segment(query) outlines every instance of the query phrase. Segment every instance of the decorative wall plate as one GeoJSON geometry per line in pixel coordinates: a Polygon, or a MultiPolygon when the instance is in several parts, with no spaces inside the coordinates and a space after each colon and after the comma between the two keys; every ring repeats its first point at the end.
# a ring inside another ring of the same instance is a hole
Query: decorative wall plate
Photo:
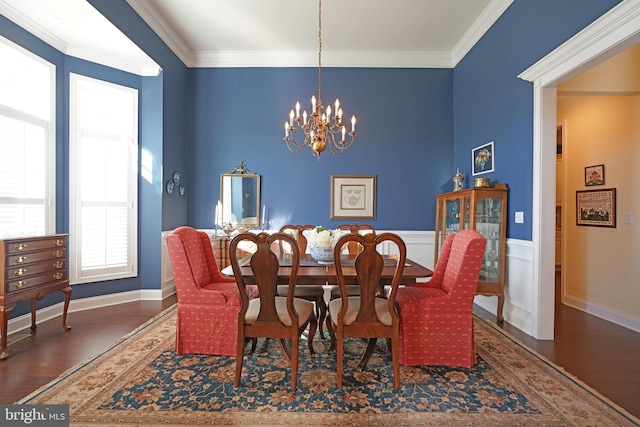
{"type": "Polygon", "coordinates": [[[180,196],[185,196],[186,194],[186,186],[185,184],[181,184],[179,187],[179,192],[180,196]]]}
{"type": "Polygon", "coordinates": [[[175,185],[179,185],[181,180],[181,175],[179,171],[175,171],[173,175],[173,182],[175,185]]]}
{"type": "Polygon", "coordinates": [[[168,181],[166,185],[166,190],[167,194],[172,194],[174,190],[174,187],[175,185],[173,181],[168,181]]]}

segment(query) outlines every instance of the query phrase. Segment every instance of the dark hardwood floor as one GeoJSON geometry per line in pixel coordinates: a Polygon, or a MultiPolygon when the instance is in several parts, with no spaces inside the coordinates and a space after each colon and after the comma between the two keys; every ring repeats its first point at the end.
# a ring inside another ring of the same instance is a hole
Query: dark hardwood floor
{"type": "MultiPolygon", "coordinates": [[[[9,346],[9,359],[0,362],[0,403],[12,403],[27,395],[41,386],[53,380],[66,370],[96,354],[164,309],[172,305],[177,300],[173,296],[162,301],[144,301],[124,304],[68,314],[68,322],[72,327],[71,331],[65,333],[58,318],[39,324],[37,332],[9,346]]],[[[634,415],[640,418],[640,334],[558,303],[556,310],[555,340],[546,341],[536,340],[505,323],[502,327],[532,349],[541,354],[634,415]]],[[[477,310],[485,317],[495,320],[495,315],[477,307],[477,310]]]]}

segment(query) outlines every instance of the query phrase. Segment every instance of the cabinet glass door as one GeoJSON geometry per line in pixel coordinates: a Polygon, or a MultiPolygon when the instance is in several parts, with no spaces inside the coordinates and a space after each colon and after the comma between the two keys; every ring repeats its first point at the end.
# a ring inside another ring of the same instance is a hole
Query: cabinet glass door
{"type": "Polygon", "coordinates": [[[476,230],[485,237],[487,243],[479,280],[489,282],[496,282],[499,280],[500,268],[500,263],[502,255],[500,252],[501,248],[502,224],[502,198],[479,197],[476,208],[476,230]]]}
{"type": "Polygon", "coordinates": [[[446,213],[445,234],[445,238],[450,234],[460,232],[460,199],[454,199],[452,200],[446,200],[446,213]]]}

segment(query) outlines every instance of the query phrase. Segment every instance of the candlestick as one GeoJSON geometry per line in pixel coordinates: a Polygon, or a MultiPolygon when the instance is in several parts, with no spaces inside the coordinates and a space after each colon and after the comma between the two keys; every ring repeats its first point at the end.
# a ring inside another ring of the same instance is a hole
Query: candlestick
{"type": "Polygon", "coordinates": [[[266,209],[266,205],[263,205],[262,214],[261,223],[262,221],[262,231],[264,231],[265,221],[266,209]]]}

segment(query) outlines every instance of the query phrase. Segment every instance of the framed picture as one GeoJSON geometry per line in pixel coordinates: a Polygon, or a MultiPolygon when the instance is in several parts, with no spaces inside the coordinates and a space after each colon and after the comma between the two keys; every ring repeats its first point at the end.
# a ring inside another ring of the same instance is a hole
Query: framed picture
{"type": "Polygon", "coordinates": [[[494,170],[495,157],[494,146],[494,142],[492,141],[488,143],[477,147],[472,150],[472,175],[478,175],[495,171],[494,170]]]}
{"type": "Polygon", "coordinates": [[[576,191],[576,218],[578,226],[595,226],[616,228],[616,188],[609,189],[576,191]]]}
{"type": "Polygon", "coordinates": [[[585,167],[585,186],[589,186],[604,185],[605,183],[604,168],[604,164],[600,164],[602,165],[597,165],[593,166],[585,167]]]}
{"type": "Polygon", "coordinates": [[[367,219],[375,219],[376,213],[376,175],[331,175],[330,199],[331,203],[330,220],[336,220],[367,219]]]}

